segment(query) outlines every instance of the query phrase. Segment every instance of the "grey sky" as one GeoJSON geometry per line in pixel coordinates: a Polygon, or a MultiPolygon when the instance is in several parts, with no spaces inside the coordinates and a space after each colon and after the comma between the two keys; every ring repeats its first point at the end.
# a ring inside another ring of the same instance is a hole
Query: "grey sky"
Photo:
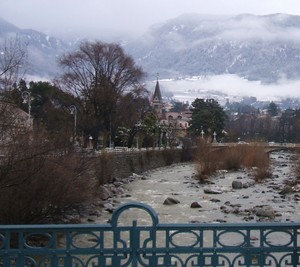
{"type": "Polygon", "coordinates": [[[0,17],[5,19],[21,28],[31,28],[53,34],[65,34],[77,31],[81,34],[86,34],[95,33],[98,35],[110,33],[114,35],[117,33],[141,33],[147,29],[150,25],[161,22],[185,13],[218,14],[238,14],[243,13],[260,14],[283,13],[300,15],[300,0],[1,0],[0,5],[0,17]]]}

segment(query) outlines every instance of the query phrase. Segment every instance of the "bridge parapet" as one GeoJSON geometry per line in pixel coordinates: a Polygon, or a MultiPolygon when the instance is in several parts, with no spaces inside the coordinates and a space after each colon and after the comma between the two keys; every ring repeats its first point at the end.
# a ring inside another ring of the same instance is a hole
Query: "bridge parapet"
{"type": "Polygon", "coordinates": [[[118,208],[114,213],[110,224],[96,225],[4,225],[0,226],[0,266],[9,267],[48,267],[63,267],[112,266],[116,267],[125,266],[172,266],[235,267],[265,266],[276,267],[300,266],[300,252],[298,232],[300,228],[300,223],[257,223],[229,224],[225,223],[215,224],[160,224],[156,213],[150,206],[134,202],[130,202],[118,208]],[[132,220],[130,226],[123,222],[122,217],[134,216],[139,216],[132,220]],[[139,217],[141,211],[143,216],[139,217]]]}

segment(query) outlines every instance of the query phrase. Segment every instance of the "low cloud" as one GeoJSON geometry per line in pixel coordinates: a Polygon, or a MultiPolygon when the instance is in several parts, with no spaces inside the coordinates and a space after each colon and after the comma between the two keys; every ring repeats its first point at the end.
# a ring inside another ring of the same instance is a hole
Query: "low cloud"
{"type": "Polygon", "coordinates": [[[300,29],[292,26],[286,26],[287,20],[290,20],[292,18],[282,14],[276,14],[278,15],[264,16],[258,17],[251,15],[241,15],[237,17],[234,17],[226,21],[226,29],[220,34],[216,37],[223,39],[234,40],[261,39],[271,41],[279,40],[286,41],[293,41],[300,42],[300,29]]]}
{"type": "Polygon", "coordinates": [[[234,97],[254,96],[259,100],[272,100],[290,98],[300,98],[300,80],[288,80],[283,78],[275,84],[264,84],[259,81],[250,81],[235,75],[230,74],[226,75],[222,75],[198,77],[188,79],[176,80],[161,80],[160,82],[162,90],[173,92],[174,97],[181,101],[192,101],[197,97],[202,97],[204,94],[208,96],[213,95],[217,92],[225,97],[229,96],[234,97]]]}

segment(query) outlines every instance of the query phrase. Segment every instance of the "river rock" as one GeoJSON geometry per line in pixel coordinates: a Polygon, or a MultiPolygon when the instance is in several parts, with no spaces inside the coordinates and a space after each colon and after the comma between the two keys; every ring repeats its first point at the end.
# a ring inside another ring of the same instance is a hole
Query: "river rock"
{"type": "Polygon", "coordinates": [[[112,212],[116,209],[115,208],[111,203],[105,203],[104,206],[105,210],[109,212],[110,213],[114,213],[112,212]]]}
{"type": "Polygon", "coordinates": [[[112,184],[116,187],[119,187],[124,185],[124,183],[120,181],[117,181],[112,184]]]}
{"type": "Polygon", "coordinates": [[[168,197],[163,203],[163,205],[172,205],[180,203],[180,201],[176,199],[168,197]]]}
{"type": "Polygon", "coordinates": [[[300,201],[300,195],[299,194],[295,194],[294,197],[295,202],[296,201],[300,201]]]}
{"type": "Polygon", "coordinates": [[[297,184],[292,187],[293,192],[300,192],[300,184],[297,184]]]}
{"type": "Polygon", "coordinates": [[[106,187],[104,186],[100,186],[98,190],[100,197],[102,200],[106,200],[112,197],[113,195],[111,191],[106,187]]]}
{"type": "Polygon", "coordinates": [[[194,208],[202,208],[202,207],[199,202],[195,202],[191,203],[191,206],[189,207],[194,208]]]}
{"type": "Polygon", "coordinates": [[[221,200],[213,198],[214,199],[209,200],[212,202],[216,203],[221,202],[221,200]]]}
{"type": "Polygon", "coordinates": [[[291,186],[287,185],[283,186],[285,187],[280,191],[280,194],[285,195],[285,194],[289,194],[293,192],[293,188],[291,186]]]}
{"type": "Polygon", "coordinates": [[[222,223],[226,223],[227,221],[223,219],[216,219],[215,222],[222,223]]]}
{"type": "Polygon", "coordinates": [[[210,188],[205,188],[204,191],[204,193],[209,194],[222,194],[222,191],[220,189],[210,188]]]}
{"type": "Polygon", "coordinates": [[[235,189],[242,189],[243,187],[243,183],[241,181],[235,180],[232,182],[232,188],[235,189]]]}
{"type": "Polygon", "coordinates": [[[125,191],[124,190],[122,187],[113,187],[111,190],[113,194],[117,195],[121,195],[124,194],[125,191]]]}
{"type": "Polygon", "coordinates": [[[261,207],[257,209],[256,210],[255,215],[259,217],[267,217],[271,219],[274,219],[275,217],[275,212],[271,206],[263,206],[265,207],[261,207]]]}

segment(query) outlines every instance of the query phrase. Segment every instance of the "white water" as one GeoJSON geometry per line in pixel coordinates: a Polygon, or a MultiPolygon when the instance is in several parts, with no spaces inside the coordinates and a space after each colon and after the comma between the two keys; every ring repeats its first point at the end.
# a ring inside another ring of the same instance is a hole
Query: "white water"
{"type": "MultiPolygon", "coordinates": [[[[250,209],[258,205],[270,205],[280,216],[275,216],[275,221],[283,222],[300,220],[300,207],[298,202],[293,199],[294,193],[289,195],[284,198],[279,194],[279,189],[283,187],[283,180],[292,178],[291,171],[292,162],[290,154],[284,153],[271,154],[271,160],[278,163],[273,164],[273,177],[260,184],[255,184],[251,187],[237,190],[232,189],[232,181],[238,178],[244,183],[254,181],[246,172],[224,172],[210,179],[216,184],[212,185],[201,185],[195,180],[194,175],[196,173],[194,164],[177,164],[169,167],[157,169],[145,174],[146,179],[138,179],[131,183],[126,185],[126,193],[113,201],[119,205],[132,201],[142,202],[151,206],[158,213],[159,223],[181,223],[198,222],[202,223],[223,221],[230,222],[245,222],[244,215],[240,214],[226,214],[221,211],[221,206],[226,206],[225,202],[229,201],[232,205],[241,204],[241,210],[250,209]],[[216,195],[204,194],[204,188],[220,188],[224,193],[216,195]],[[179,204],[168,206],[162,204],[167,197],[171,197],[180,200],[179,204]],[[203,208],[190,208],[191,203],[195,201],[199,202],[203,208]],[[221,202],[212,202],[211,199],[217,199],[221,202]],[[278,186],[278,190],[274,189],[274,186],[278,186]]],[[[125,211],[119,219],[118,224],[127,225],[132,226],[133,219],[137,219],[139,225],[151,225],[150,217],[146,212],[137,210],[125,211]]],[[[243,242],[244,236],[240,234],[227,232],[220,240],[226,246],[237,246],[243,242]]],[[[197,236],[184,232],[173,238],[173,241],[184,247],[187,245],[194,244],[199,241],[197,236]]],[[[290,234],[273,232],[275,233],[265,236],[270,244],[287,244],[290,240],[290,234]]],[[[76,241],[80,247],[90,247],[94,245],[93,236],[87,236],[76,241]]],[[[259,247],[261,242],[259,231],[255,230],[251,232],[251,245],[255,247],[259,247]]],[[[214,239],[211,232],[202,234],[204,247],[212,247],[214,239]]],[[[96,223],[106,223],[112,215],[105,211],[102,216],[94,218],[96,223]]],[[[104,236],[105,242],[105,247],[111,248],[113,243],[112,233],[111,232],[104,236]]],[[[164,234],[158,234],[156,246],[166,247],[165,242],[164,234]]],[[[145,241],[150,236],[147,232],[145,237],[141,235],[141,243],[145,241]]],[[[129,242],[130,236],[126,235],[121,237],[123,241],[129,242]]],[[[250,222],[255,222],[260,219],[254,215],[250,222]]]]}
{"type": "MultiPolygon", "coordinates": [[[[125,186],[130,197],[120,197],[114,200],[118,203],[123,204],[132,201],[142,202],[151,206],[158,214],[160,223],[181,223],[198,222],[203,223],[224,221],[229,222],[241,222],[245,221],[245,214],[226,214],[221,211],[221,206],[227,205],[223,204],[229,201],[231,205],[240,205],[240,210],[251,209],[258,205],[271,205],[278,215],[274,220],[279,222],[294,221],[300,221],[300,207],[298,202],[293,199],[294,194],[288,195],[284,198],[272,187],[277,186],[283,188],[283,181],[291,177],[291,167],[292,163],[290,154],[281,152],[271,155],[271,160],[278,163],[273,165],[273,177],[262,183],[257,183],[250,187],[237,190],[233,190],[231,185],[233,180],[238,179],[244,183],[253,182],[253,178],[245,172],[223,172],[210,179],[215,184],[211,185],[202,185],[194,178],[195,170],[195,165],[190,163],[182,164],[178,164],[168,167],[157,169],[145,174],[146,180],[139,179],[125,186]],[[224,193],[216,195],[204,193],[204,188],[220,188],[224,193]],[[175,205],[163,205],[164,200],[169,196],[180,201],[180,203],[175,205]],[[190,208],[191,203],[195,201],[199,202],[202,207],[194,209],[190,208]],[[210,201],[215,198],[218,202],[210,201]]],[[[103,223],[111,216],[108,213],[96,219],[96,223],[103,223]]],[[[255,216],[247,221],[252,222],[256,222],[259,218],[255,216]]],[[[127,220],[133,220],[128,215],[127,220]]]]}

